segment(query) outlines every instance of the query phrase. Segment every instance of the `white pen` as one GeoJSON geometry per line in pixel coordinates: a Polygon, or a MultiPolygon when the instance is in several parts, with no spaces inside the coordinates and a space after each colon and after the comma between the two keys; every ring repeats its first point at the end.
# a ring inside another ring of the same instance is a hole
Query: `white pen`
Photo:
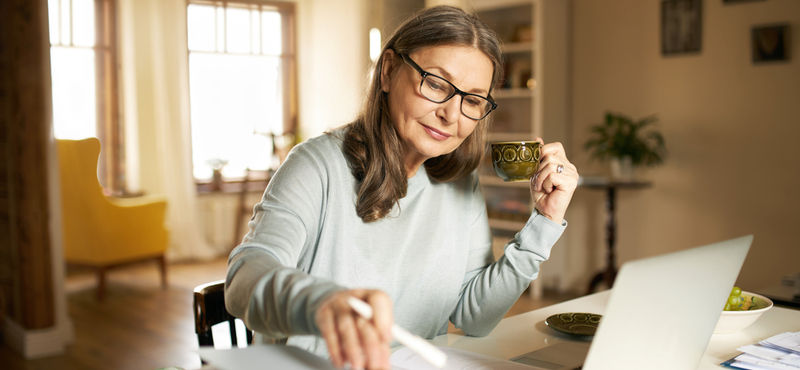
{"type": "MultiPolygon", "coordinates": [[[[436,368],[443,368],[447,360],[447,355],[443,352],[422,338],[407,331],[396,324],[392,324],[391,333],[396,340],[412,350],[436,368]]],[[[351,296],[346,299],[352,309],[365,319],[369,320],[372,319],[373,313],[372,307],[369,304],[351,296]]]]}

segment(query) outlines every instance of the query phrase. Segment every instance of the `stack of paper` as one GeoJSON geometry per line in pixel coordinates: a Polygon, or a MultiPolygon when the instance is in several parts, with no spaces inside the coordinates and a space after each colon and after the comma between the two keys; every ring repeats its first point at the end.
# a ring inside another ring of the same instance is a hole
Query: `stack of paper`
{"type": "Polygon", "coordinates": [[[724,363],[722,365],[732,368],[739,369],[766,370],[780,369],[783,370],[800,370],[800,332],[788,332],[776,335],[753,345],[746,345],[737,349],[743,353],[724,363]]]}

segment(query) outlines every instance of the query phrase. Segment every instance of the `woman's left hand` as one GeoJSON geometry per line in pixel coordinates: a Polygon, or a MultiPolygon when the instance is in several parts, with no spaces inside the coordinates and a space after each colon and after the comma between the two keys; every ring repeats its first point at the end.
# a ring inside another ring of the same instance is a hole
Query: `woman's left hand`
{"type": "MultiPolygon", "coordinates": [[[[531,195],[536,209],[540,214],[560,224],[562,223],[566,210],[577,187],[579,176],[576,168],[567,158],[562,144],[557,142],[543,145],[541,152],[541,157],[538,172],[533,175],[530,182],[531,195]]],[[[535,140],[544,143],[540,137],[535,140]]]]}

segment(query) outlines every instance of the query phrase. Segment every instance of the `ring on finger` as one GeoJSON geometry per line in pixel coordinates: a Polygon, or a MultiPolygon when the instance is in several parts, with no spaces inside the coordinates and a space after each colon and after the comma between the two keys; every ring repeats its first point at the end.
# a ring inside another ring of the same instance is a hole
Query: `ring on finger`
{"type": "Polygon", "coordinates": [[[559,164],[557,167],[556,171],[559,175],[560,174],[563,172],[564,168],[563,164],[559,164]]]}

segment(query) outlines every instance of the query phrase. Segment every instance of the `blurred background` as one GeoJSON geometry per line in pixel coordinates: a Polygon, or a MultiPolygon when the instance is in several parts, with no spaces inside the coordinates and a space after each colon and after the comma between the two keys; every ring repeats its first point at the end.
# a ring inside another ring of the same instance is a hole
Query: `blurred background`
{"type": "MultiPolygon", "coordinates": [[[[81,313],[114,312],[132,304],[148,305],[154,314],[176,309],[137,341],[164,348],[169,342],[184,341],[168,359],[139,363],[140,367],[200,367],[192,350],[191,286],[224,278],[225,258],[246,232],[246,222],[271,175],[293,145],[351,121],[361,107],[371,65],[382,42],[402,20],[425,7],[449,3],[475,12],[500,34],[506,44],[506,80],[494,94],[500,106],[493,116],[493,140],[544,138],[545,142],[560,141],[586,181],[576,192],[566,218],[570,224],[526,298],[541,305],[584,294],[593,276],[607,267],[608,239],[607,187],[596,185],[616,181],[608,162],[594,159],[584,145],[609,111],[633,118],[658,117],[653,127],[663,136],[667,153],[662,166],[637,166],[635,177],[623,179],[642,186],[617,189],[614,205],[615,264],[751,234],[756,237],[736,285],[753,292],[781,285],[782,278],[800,272],[800,249],[795,228],[800,216],[800,197],[794,189],[800,182],[800,70],[798,66],[800,2],[793,0],[334,0],[259,1],[151,0],[7,0],[0,3],[1,110],[0,144],[0,311],[5,343],[0,357],[15,358],[18,368],[102,368],[137,343],[103,356],[101,349],[114,346],[97,338],[93,348],[80,353],[72,343],[91,341],[92,328],[81,329],[81,313]],[[162,217],[168,234],[163,255],[171,280],[166,291],[159,291],[158,268],[145,264],[110,274],[105,301],[95,300],[94,266],[70,262],[62,226],[71,213],[61,209],[60,185],[72,175],[60,173],[55,139],[76,140],[94,136],[101,142],[97,174],[103,196],[121,200],[156,195],[167,205],[162,217]]],[[[501,246],[519,225],[516,214],[530,212],[526,189],[500,184],[489,174],[482,179],[497,244],[501,246]]]]}

